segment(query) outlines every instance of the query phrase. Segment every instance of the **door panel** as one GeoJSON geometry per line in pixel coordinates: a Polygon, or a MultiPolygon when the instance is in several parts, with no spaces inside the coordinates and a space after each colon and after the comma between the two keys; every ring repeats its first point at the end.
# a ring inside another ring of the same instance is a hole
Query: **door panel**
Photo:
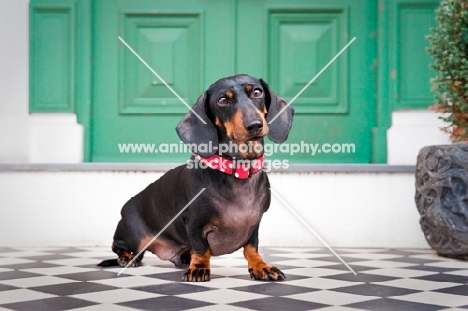
{"type": "Polygon", "coordinates": [[[234,28],[233,1],[149,1],[145,0],[131,1],[100,0],[94,2],[94,77],[92,125],[92,161],[143,162],[166,162],[185,161],[188,153],[121,153],[117,144],[128,143],[149,143],[157,145],[180,142],[174,129],[182,117],[188,110],[131,51],[117,39],[121,36],[191,107],[202,92],[215,80],[234,73],[234,28]]]}
{"type": "Polygon", "coordinates": [[[429,32],[429,28],[436,26],[435,19],[435,10],[439,1],[421,1],[417,2],[413,1],[399,0],[392,3],[392,17],[393,24],[390,26],[394,32],[395,41],[392,48],[393,58],[391,61],[392,69],[392,78],[395,109],[426,108],[432,104],[433,98],[428,81],[436,74],[428,65],[432,60],[430,56],[424,49],[430,44],[425,37],[429,32]]]}
{"type": "MultiPolygon", "coordinates": [[[[293,12],[277,9],[270,12],[268,26],[269,54],[271,77],[270,83],[279,87],[275,90],[285,98],[293,98],[338,52],[347,42],[343,34],[347,34],[346,9],[340,10],[330,10],[319,12],[311,10],[307,14],[303,11],[293,12]]],[[[340,73],[346,72],[346,57],[339,59],[330,67],[295,100],[294,104],[296,113],[347,113],[347,89],[346,76],[340,73]]]]}
{"type": "Polygon", "coordinates": [[[257,1],[239,0],[238,12],[249,12],[247,17],[239,13],[239,43],[237,51],[238,72],[252,72],[265,78],[269,83],[272,90],[289,101],[356,35],[356,41],[292,104],[296,112],[292,130],[287,142],[291,144],[337,144],[336,148],[346,148],[346,144],[355,144],[355,153],[318,152],[312,157],[311,152],[292,155],[278,153],[274,157],[281,159],[288,159],[292,162],[320,163],[369,163],[371,159],[371,128],[375,126],[376,92],[375,86],[376,28],[376,2],[364,0],[332,1],[292,1],[271,0],[257,1]],[[255,29],[250,36],[245,36],[251,29],[255,29]]]}
{"type": "MultiPolygon", "coordinates": [[[[201,63],[200,57],[203,52],[203,47],[200,32],[203,32],[202,24],[203,14],[163,14],[158,15],[143,13],[132,13],[124,11],[122,15],[124,26],[124,39],[151,67],[157,68],[156,72],[187,102],[199,95],[191,92],[197,92],[202,84],[199,67],[201,63]]],[[[183,113],[188,110],[173,93],[133,54],[129,52],[127,48],[119,49],[119,63],[121,71],[120,88],[121,92],[119,100],[121,104],[119,114],[183,113]]]]}

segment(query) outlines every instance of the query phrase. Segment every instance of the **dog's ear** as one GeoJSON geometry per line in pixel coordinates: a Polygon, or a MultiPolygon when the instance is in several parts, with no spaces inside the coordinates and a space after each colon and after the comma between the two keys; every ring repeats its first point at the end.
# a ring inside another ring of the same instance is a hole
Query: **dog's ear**
{"type": "Polygon", "coordinates": [[[217,151],[218,145],[218,139],[216,129],[212,122],[208,118],[206,113],[207,95],[205,91],[198,99],[196,103],[188,113],[184,117],[176,127],[176,131],[181,140],[188,146],[189,150],[203,157],[209,157],[217,151]],[[203,119],[205,123],[203,123],[201,119],[203,119]]]}
{"type": "Polygon", "coordinates": [[[294,112],[294,109],[288,104],[286,100],[276,95],[274,92],[270,91],[268,84],[260,78],[260,81],[264,89],[265,102],[267,111],[266,122],[268,123],[269,129],[268,137],[275,143],[280,143],[284,142],[287,138],[291,129],[294,112]],[[281,114],[280,112],[285,106],[286,108],[281,114]],[[271,119],[274,121],[270,124],[271,119]]]}

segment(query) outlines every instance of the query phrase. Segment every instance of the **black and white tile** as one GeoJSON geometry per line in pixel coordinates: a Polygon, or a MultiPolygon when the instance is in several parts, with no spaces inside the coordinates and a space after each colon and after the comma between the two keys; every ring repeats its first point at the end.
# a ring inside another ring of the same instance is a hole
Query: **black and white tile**
{"type": "Polygon", "coordinates": [[[107,248],[58,248],[26,249],[0,248],[0,311],[9,310],[61,311],[66,310],[88,311],[173,310],[215,311],[256,310],[434,310],[468,310],[468,262],[439,257],[432,250],[380,249],[335,249],[358,274],[354,275],[326,249],[308,248],[261,248],[265,260],[279,267],[287,276],[286,280],[279,282],[261,282],[251,280],[248,275],[245,260],[240,252],[224,256],[212,258],[212,281],[204,283],[182,283],[180,279],[185,270],[175,268],[170,262],[160,260],[150,254],[146,254],[143,266],[127,269],[118,277],[121,268],[100,268],[95,265],[103,259],[113,258],[114,254],[107,248]]]}

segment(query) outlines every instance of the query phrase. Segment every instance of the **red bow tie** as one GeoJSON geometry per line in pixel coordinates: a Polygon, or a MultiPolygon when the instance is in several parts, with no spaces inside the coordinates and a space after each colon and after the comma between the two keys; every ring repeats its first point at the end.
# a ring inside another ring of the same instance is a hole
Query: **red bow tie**
{"type": "Polygon", "coordinates": [[[220,171],[226,174],[231,175],[239,179],[245,179],[249,178],[252,174],[256,173],[262,170],[264,162],[264,155],[252,160],[246,159],[226,159],[219,155],[214,155],[208,158],[204,158],[194,153],[195,158],[199,160],[199,161],[212,169],[220,171]]]}

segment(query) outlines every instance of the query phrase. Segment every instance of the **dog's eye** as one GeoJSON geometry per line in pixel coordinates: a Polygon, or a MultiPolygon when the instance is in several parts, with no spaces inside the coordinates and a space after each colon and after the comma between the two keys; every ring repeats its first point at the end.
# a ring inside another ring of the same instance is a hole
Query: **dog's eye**
{"type": "Polygon", "coordinates": [[[222,104],[226,104],[228,103],[227,98],[223,96],[224,97],[220,97],[218,100],[218,103],[222,104]]]}
{"type": "Polygon", "coordinates": [[[263,94],[262,90],[258,89],[255,89],[252,94],[252,97],[257,98],[261,97],[263,94]]]}

